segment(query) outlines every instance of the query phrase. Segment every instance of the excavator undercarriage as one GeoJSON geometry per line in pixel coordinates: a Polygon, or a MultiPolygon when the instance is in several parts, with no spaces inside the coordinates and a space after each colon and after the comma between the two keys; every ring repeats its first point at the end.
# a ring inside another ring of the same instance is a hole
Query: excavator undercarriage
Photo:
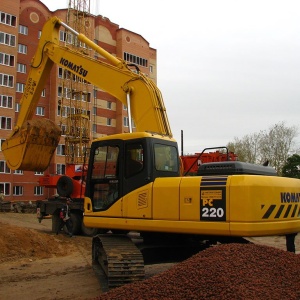
{"type": "Polygon", "coordinates": [[[145,265],[150,265],[160,263],[180,262],[205,249],[211,246],[220,243],[249,243],[249,241],[240,237],[217,237],[183,235],[158,233],[145,233],[130,232],[126,234],[115,234],[110,232],[105,234],[101,234],[94,236],[92,246],[92,259],[93,263],[96,267],[99,279],[103,276],[104,285],[107,285],[107,290],[132,282],[145,279],[145,265]]]}
{"type": "Polygon", "coordinates": [[[144,279],[145,272],[144,269],[144,260],[141,252],[131,240],[128,236],[124,235],[105,234],[94,237],[92,247],[92,258],[94,263],[99,263],[107,278],[108,288],[111,288],[123,285],[130,282],[144,279]]]}

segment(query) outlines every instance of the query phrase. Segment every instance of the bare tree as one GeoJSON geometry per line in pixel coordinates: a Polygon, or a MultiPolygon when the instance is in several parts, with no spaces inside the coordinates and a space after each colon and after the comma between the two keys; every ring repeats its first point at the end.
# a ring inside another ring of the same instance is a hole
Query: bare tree
{"type": "Polygon", "coordinates": [[[281,175],[283,166],[285,165],[290,154],[291,149],[293,145],[294,140],[297,135],[297,129],[295,126],[291,127],[286,127],[283,121],[280,123],[276,124],[270,128],[268,132],[265,132],[261,139],[260,146],[260,152],[262,156],[269,160],[269,164],[274,167],[277,171],[279,175],[281,175]]]}
{"type": "Polygon", "coordinates": [[[233,142],[227,144],[228,149],[238,155],[238,159],[241,161],[252,163],[262,164],[267,161],[269,161],[269,165],[275,168],[280,176],[281,175],[283,166],[286,164],[287,158],[291,155],[291,151],[298,133],[297,126],[287,127],[283,121],[270,127],[268,131],[267,130],[242,137],[241,139],[235,137],[233,142]]]}
{"type": "Polygon", "coordinates": [[[261,133],[254,133],[256,134],[247,135],[243,137],[240,139],[236,137],[235,137],[233,142],[228,143],[227,148],[231,151],[238,155],[238,159],[241,161],[252,163],[260,163],[259,145],[261,137],[261,133]]]}

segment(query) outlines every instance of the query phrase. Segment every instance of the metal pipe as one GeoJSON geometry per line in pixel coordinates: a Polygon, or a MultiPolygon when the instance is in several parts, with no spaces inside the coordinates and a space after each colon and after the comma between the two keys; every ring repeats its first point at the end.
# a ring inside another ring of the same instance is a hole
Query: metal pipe
{"type": "Polygon", "coordinates": [[[127,106],[128,116],[129,132],[132,133],[132,123],[131,119],[132,121],[131,114],[131,107],[130,98],[130,94],[128,91],[126,95],[127,97],[126,96],[127,100],[127,106]]]}
{"type": "Polygon", "coordinates": [[[122,61],[117,58],[102,48],[96,44],[83,34],[79,33],[69,26],[60,20],[59,19],[59,24],[66,28],[68,30],[76,36],[77,36],[78,40],[79,40],[84,43],[102,56],[108,60],[109,60],[111,64],[119,68],[121,68],[124,66],[123,65],[122,61]]]}

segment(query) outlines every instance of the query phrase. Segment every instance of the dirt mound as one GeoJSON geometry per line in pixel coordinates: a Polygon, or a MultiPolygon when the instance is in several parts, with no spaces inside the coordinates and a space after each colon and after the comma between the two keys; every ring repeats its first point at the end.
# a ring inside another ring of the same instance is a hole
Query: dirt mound
{"type": "Polygon", "coordinates": [[[199,253],[187,260],[175,266],[171,269],[146,280],[126,285],[112,290],[99,296],[98,300],[113,299],[117,300],[138,299],[170,299],[174,300],[179,299],[260,299],[280,300],[283,299],[296,300],[300,299],[300,256],[295,254],[266,246],[250,244],[228,244],[210,248],[199,253]]]}
{"type": "Polygon", "coordinates": [[[11,225],[6,223],[0,222],[0,262],[5,261],[14,258],[29,258],[36,259],[49,258],[55,256],[65,256],[69,254],[74,248],[64,236],[60,235],[56,236],[56,235],[40,232],[36,230],[28,228],[24,228],[11,225]]]}

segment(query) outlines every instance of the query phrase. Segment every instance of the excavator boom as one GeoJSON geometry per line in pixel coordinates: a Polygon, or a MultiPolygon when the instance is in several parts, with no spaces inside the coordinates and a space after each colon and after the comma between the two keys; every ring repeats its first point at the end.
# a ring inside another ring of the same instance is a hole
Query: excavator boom
{"type": "Polygon", "coordinates": [[[76,32],[56,17],[53,17],[46,22],[43,29],[38,48],[32,62],[24,93],[21,100],[21,110],[16,125],[12,134],[1,146],[9,168],[34,171],[43,171],[48,167],[61,135],[61,129],[51,121],[44,119],[36,120],[32,118],[46,81],[54,64],[61,66],[78,76],[114,96],[125,105],[131,108],[130,115],[134,120],[137,131],[146,131],[158,133],[163,135],[172,136],[170,127],[161,93],[153,82],[140,72],[136,73],[132,71],[124,61],[110,54],[83,35],[76,32]],[[64,26],[74,34],[81,41],[108,60],[108,63],[94,59],[81,53],[72,50],[59,44],[59,26],[64,26]]]}

